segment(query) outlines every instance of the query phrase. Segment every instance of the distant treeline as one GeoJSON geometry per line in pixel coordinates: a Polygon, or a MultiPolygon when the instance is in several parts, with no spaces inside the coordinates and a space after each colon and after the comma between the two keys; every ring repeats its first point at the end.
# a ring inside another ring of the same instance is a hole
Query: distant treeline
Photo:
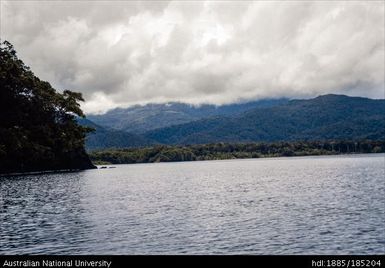
{"type": "Polygon", "coordinates": [[[91,160],[96,164],[122,164],[141,163],[164,162],[189,161],[230,159],[291,156],[324,155],[364,153],[385,153],[385,141],[359,141],[355,142],[347,141],[317,142],[307,142],[288,142],[266,143],[219,143],[198,145],[172,146],[160,145],[149,147],[140,148],[112,149],[90,152],[91,160]]]}

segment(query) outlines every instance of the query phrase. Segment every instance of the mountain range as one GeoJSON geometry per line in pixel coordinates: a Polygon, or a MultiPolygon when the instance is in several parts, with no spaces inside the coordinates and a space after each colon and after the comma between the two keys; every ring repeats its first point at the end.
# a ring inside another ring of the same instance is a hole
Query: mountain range
{"type": "Polygon", "coordinates": [[[213,105],[206,105],[194,106],[189,104],[174,102],[163,104],[157,104],[137,105],[127,108],[118,108],[111,110],[104,114],[100,115],[87,115],[88,119],[101,126],[133,133],[141,134],[147,131],[190,122],[215,116],[233,116],[244,112],[254,108],[272,107],[286,103],[289,99],[268,99],[256,101],[217,106],[213,105]]]}
{"type": "Polygon", "coordinates": [[[96,115],[88,116],[88,125],[94,125],[96,132],[88,136],[86,145],[89,150],[113,147],[117,148],[128,147],[137,147],[158,144],[197,144],[221,142],[262,142],[308,140],[361,140],[365,139],[376,140],[385,140],[385,100],[329,94],[306,100],[289,100],[285,99],[273,100],[268,100],[221,106],[207,105],[196,107],[181,103],[161,104],[151,104],[123,109],[115,109],[103,115],[96,115]]]}

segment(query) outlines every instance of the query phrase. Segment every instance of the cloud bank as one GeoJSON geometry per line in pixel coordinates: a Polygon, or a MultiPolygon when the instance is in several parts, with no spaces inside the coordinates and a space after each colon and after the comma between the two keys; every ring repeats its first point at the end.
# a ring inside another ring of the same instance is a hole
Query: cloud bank
{"type": "Polygon", "coordinates": [[[338,93],[379,98],[384,98],[384,2],[331,2],[327,1],[311,2],[270,2],[266,1],[246,2],[215,1],[211,2],[175,2],[87,1],[23,2],[1,1],[1,38],[13,43],[21,58],[41,78],[48,81],[56,88],[62,90],[67,89],[82,92],[86,100],[82,108],[89,113],[99,113],[115,107],[123,107],[137,103],[180,101],[195,104],[206,103],[221,104],[261,98],[280,97],[310,97],[327,93],[338,93]]]}

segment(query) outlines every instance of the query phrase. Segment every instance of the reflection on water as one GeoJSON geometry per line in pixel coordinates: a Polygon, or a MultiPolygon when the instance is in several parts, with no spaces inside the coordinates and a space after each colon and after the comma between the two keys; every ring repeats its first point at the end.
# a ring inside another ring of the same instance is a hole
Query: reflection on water
{"type": "Polygon", "coordinates": [[[232,254],[385,254],[385,154],[372,155],[283,158],[126,165],[117,166],[113,169],[91,170],[74,173],[40,175],[6,178],[0,178],[1,191],[0,200],[0,217],[1,223],[0,254],[232,254]]]}

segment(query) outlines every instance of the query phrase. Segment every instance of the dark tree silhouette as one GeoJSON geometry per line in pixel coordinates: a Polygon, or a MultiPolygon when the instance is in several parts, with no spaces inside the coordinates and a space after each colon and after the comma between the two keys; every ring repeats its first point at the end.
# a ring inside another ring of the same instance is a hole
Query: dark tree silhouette
{"type": "Polygon", "coordinates": [[[62,94],[57,92],[48,82],[42,81],[19,59],[12,45],[5,41],[0,44],[0,173],[36,171],[67,169],[85,169],[94,167],[85,152],[84,145],[85,135],[92,129],[78,125],[75,116],[84,117],[78,101],[83,101],[82,94],[65,90],[62,94]]]}

